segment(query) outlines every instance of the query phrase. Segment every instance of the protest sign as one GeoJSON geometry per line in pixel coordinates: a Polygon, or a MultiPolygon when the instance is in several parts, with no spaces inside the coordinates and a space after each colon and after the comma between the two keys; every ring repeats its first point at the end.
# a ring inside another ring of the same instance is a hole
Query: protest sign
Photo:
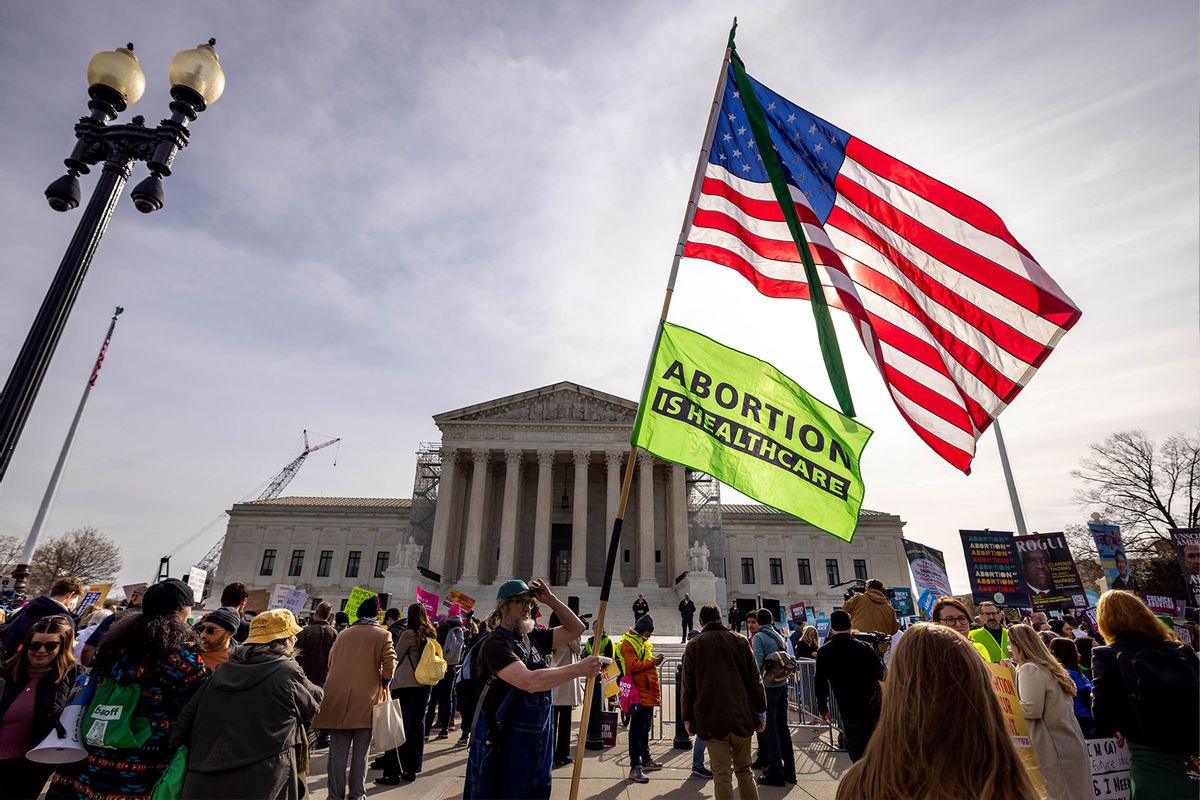
{"type": "Polygon", "coordinates": [[[77,607],[77,611],[75,615],[77,619],[82,619],[84,615],[94,607],[99,604],[101,595],[100,592],[89,590],[83,596],[77,607]]]}
{"type": "Polygon", "coordinates": [[[134,584],[124,585],[122,589],[127,605],[141,605],[141,600],[149,584],[143,582],[134,584]]]}
{"type": "Polygon", "coordinates": [[[472,610],[476,600],[472,597],[463,593],[456,588],[451,588],[446,594],[442,601],[442,605],[448,609],[456,602],[464,613],[468,612],[472,610]]]}
{"type": "Polygon", "coordinates": [[[207,576],[207,570],[194,566],[190,568],[187,583],[192,590],[195,604],[199,606],[202,603],[207,576]]]}
{"type": "Polygon", "coordinates": [[[1195,650],[1196,644],[1193,640],[1192,630],[1186,626],[1180,626],[1175,629],[1175,633],[1183,644],[1195,650]]]}
{"type": "Polygon", "coordinates": [[[307,590],[299,588],[294,588],[284,600],[283,607],[291,611],[295,616],[299,617],[308,599],[308,594],[307,590]]]}
{"type": "Polygon", "coordinates": [[[1087,604],[1081,581],[1063,532],[1042,534],[1036,533],[1014,538],[1025,586],[1035,610],[1070,610],[1077,607],[1085,608],[1087,604]]]}
{"type": "Polygon", "coordinates": [[[933,590],[928,588],[922,591],[918,599],[917,604],[926,618],[932,619],[933,613],[933,608],[939,598],[933,590]]]}
{"type": "Polygon", "coordinates": [[[1088,523],[1088,528],[1092,535],[1107,584],[1110,589],[1121,589],[1136,592],[1140,592],[1136,580],[1132,575],[1119,526],[1093,521],[1088,523]]]}
{"type": "Polygon", "coordinates": [[[916,542],[902,540],[905,550],[918,596],[928,589],[934,591],[935,599],[952,595],[943,552],[916,542]]]}
{"type": "Polygon", "coordinates": [[[351,589],[351,593],[343,610],[348,616],[352,625],[358,619],[357,611],[362,602],[368,598],[376,596],[375,592],[356,586],[351,589]]]}
{"type": "Polygon", "coordinates": [[[1194,528],[1186,529],[1171,529],[1170,534],[1187,587],[1188,595],[1186,599],[1189,606],[1200,606],[1200,529],[1194,528]]]}
{"type": "Polygon", "coordinates": [[[247,603],[246,610],[258,613],[270,609],[271,593],[265,589],[250,589],[247,595],[247,603]]]}
{"type": "Polygon", "coordinates": [[[418,586],[416,589],[416,598],[418,602],[422,604],[431,620],[437,615],[439,596],[426,591],[418,586]]]}
{"type": "Polygon", "coordinates": [[[898,616],[904,617],[911,616],[915,613],[914,609],[912,591],[910,587],[893,587],[891,591],[892,593],[889,599],[898,616]]]}
{"type": "Polygon", "coordinates": [[[631,435],[632,445],[672,462],[696,469],[767,505],[805,521],[847,542],[853,539],[864,494],[860,457],[873,431],[823,403],[770,364],[730,348],[690,329],[664,322],[631,435]]]}
{"type": "Polygon", "coordinates": [[[1095,800],[1129,800],[1131,793],[1130,773],[1131,765],[1130,753],[1127,747],[1119,745],[1114,738],[1086,739],[1095,800]]]}
{"type": "Polygon", "coordinates": [[[1028,594],[1020,568],[1013,534],[1009,532],[982,530],[960,530],[967,570],[972,590],[972,601],[976,604],[989,601],[1012,607],[1030,607],[1028,594]]]}
{"type": "Polygon", "coordinates": [[[269,608],[284,608],[288,596],[296,587],[290,584],[275,584],[272,593],[269,608]]]}
{"type": "Polygon", "coordinates": [[[831,620],[826,617],[820,617],[815,620],[815,626],[817,630],[819,640],[823,643],[826,639],[829,633],[831,625],[831,620]]]}
{"type": "Polygon", "coordinates": [[[1156,614],[1175,616],[1183,617],[1183,602],[1170,596],[1150,594],[1145,594],[1144,599],[1150,610],[1156,614]]]}
{"type": "Polygon", "coordinates": [[[1008,667],[997,664],[988,663],[993,691],[998,701],[1007,730],[1032,781],[1039,792],[1044,790],[1044,781],[1040,772],[1027,725],[1022,709],[1012,673],[1008,667]]]}
{"type": "Polygon", "coordinates": [[[790,605],[789,609],[792,621],[798,624],[807,622],[807,611],[805,602],[799,601],[790,605]]]}
{"type": "Polygon", "coordinates": [[[89,593],[95,592],[100,596],[92,603],[96,606],[102,606],[105,602],[112,588],[113,583],[100,583],[89,585],[87,589],[89,593]]]}

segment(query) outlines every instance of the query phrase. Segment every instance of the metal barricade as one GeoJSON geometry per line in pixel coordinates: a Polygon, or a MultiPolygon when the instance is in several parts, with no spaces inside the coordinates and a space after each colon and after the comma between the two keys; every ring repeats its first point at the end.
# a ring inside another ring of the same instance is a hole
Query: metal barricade
{"type": "Polygon", "coordinates": [[[830,712],[830,721],[826,722],[820,717],[816,689],[816,663],[814,659],[797,658],[798,665],[794,679],[793,695],[794,701],[790,708],[797,714],[797,721],[790,723],[793,728],[826,729],[829,739],[828,744],[831,749],[843,750],[839,743],[844,738],[844,725],[832,690],[828,694],[828,704],[830,712]]]}

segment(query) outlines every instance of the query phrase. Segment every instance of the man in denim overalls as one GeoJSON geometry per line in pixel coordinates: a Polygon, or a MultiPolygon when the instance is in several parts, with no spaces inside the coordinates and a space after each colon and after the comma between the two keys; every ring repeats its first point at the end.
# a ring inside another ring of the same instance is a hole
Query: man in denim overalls
{"type": "Polygon", "coordinates": [[[535,579],[528,586],[523,580],[510,580],[500,586],[496,600],[501,623],[480,647],[477,676],[483,687],[473,726],[462,800],[490,800],[494,798],[549,799],[551,790],[552,733],[550,689],[572,680],[598,674],[602,665],[595,655],[570,665],[551,669],[543,655],[582,636],[585,624],[549,590],[544,581],[535,579]],[[534,630],[533,612],[540,600],[563,622],[559,628],[534,630]]]}

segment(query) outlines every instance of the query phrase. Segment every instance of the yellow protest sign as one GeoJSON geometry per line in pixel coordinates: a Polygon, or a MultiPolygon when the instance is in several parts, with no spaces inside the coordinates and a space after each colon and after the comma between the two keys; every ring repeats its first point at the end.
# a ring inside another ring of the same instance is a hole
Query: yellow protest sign
{"type": "Polygon", "coordinates": [[[614,662],[605,666],[601,675],[601,681],[603,686],[605,699],[610,699],[618,695],[619,691],[619,685],[618,680],[620,676],[620,671],[616,663],[614,662]]]}
{"type": "Polygon", "coordinates": [[[351,625],[358,619],[357,611],[362,602],[371,597],[376,596],[376,593],[359,587],[353,587],[344,609],[349,618],[351,625]]]}
{"type": "Polygon", "coordinates": [[[1026,721],[1023,714],[1013,675],[1008,667],[998,664],[987,663],[991,676],[992,687],[1012,740],[1035,788],[1040,792],[1044,792],[1045,788],[1044,781],[1039,769],[1026,721]]]}

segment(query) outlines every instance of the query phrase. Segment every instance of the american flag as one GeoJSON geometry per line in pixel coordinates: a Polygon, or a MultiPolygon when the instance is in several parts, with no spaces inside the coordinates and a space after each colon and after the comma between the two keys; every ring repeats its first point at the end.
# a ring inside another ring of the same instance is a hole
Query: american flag
{"type": "Polygon", "coordinates": [[[799,256],[763,165],[764,145],[778,154],[829,305],[852,315],[859,337],[879,371],[898,410],[921,439],[948,462],[969,475],[977,439],[1029,381],[1063,335],[1080,319],[1080,310],[988,207],[881,151],[750,79],[769,126],[771,142],[755,142],[731,67],[684,256],[711,261],[739,271],[765,296],[809,299],[809,288],[799,256]]]}

